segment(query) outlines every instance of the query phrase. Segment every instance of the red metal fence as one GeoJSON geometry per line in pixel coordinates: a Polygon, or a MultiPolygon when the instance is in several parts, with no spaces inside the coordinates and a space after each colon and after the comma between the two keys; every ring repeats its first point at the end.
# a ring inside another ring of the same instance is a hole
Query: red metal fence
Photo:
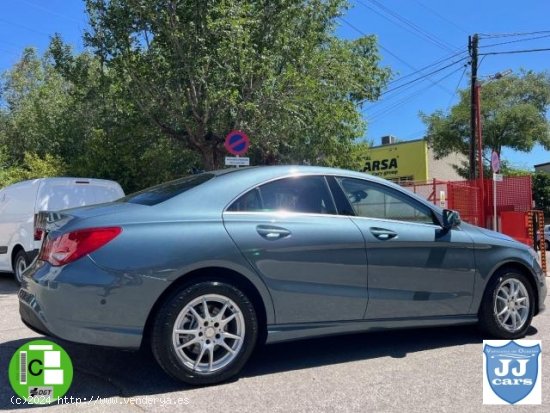
{"type": "Polygon", "coordinates": [[[493,216],[493,204],[493,184],[496,184],[497,218],[499,219],[498,228],[501,228],[500,219],[501,213],[505,211],[522,212],[526,212],[533,209],[532,192],[532,183],[531,176],[518,176],[514,177],[505,177],[502,182],[494,182],[489,179],[485,179],[485,194],[484,198],[485,214],[485,227],[492,228],[493,216]]]}
{"type": "MultiPolygon", "coordinates": [[[[401,184],[406,188],[439,206],[458,211],[465,222],[485,227],[492,228],[493,208],[493,180],[485,179],[484,203],[481,203],[478,182],[474,181],[440,181],[434,180],[427,182],[414,182],[401,184]]],[[[496,182],[497,196],[497,217],[504,211],[526,212],[532,209],[532,189],[531,176],[519,176],[517,177],[505,177],[502,182],[496,182]]]]}

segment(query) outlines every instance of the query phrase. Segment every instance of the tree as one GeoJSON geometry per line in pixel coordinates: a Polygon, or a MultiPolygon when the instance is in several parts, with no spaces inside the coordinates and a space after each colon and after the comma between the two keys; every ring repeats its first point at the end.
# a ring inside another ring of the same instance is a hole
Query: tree
{"type": "MultiPolygon", "coordinates": [[[[518,75],[512,75],[484,84],[481,90],[481,110],[483,141],[483,155],[486,165],[490,162],[491,151],[495,151],[500,154],[504,147],[520,151],[529,152],[537,143],[550,150],[550,127],[546,116],[550,100],[550,75],[546,73],[522,72],[518,75]]],[[[421,118],[427,127],[427,138],[437,157],[443,157],[456,152],[467,155],[469,150],[470,130],[470,89],[460,91],[460,101],[447,113],[439,110],[429,115],[421,113],[421,118]]],[[[467,164],[456,166],[463,176],[467,177],[467,164]]]]}
{"type": "Polygon", "coordinates": [[[533,195],[535,203],[535,208],[542,210],[546,218],[550,217],[550,174],[543,172],[538,172],[533,175],[533,195]]]}
{"type": "Polygon", "coordinates": [[[221,165],[224,137],[231,129],[244,129],[252,138],[251,155],[255,163],[294,162],[330,162],[349,150],[355,139],[363,135],[365,126],[357,107],[359,102],[377,99],[391,74],[388,68],[380,68],[375,37],[368,36],[352,41],[338,39],[334,33],[336,19],[348,4],[347,0],[228,0],[223,2],[208,0],[87,0],[86,5],[91,27],[85,38],[105,67],[119,75],[127,94],[141,114],[155,124],[163,134],[184,147],[200,154],[204,167],[210,170],[221,165]]]}
{"type": "Polygon", "coordinates": [[[198,165],[196,156],[161,134],[155,125],[141,115],[127,95],[116,73],[102,68],[100,60],[88,53],[74,54],[70,47],[66,46],[58,36],[54,36],[46,53],[39,57],[33,49],[25,49],[20,61],[3,75],[0,87],[0,186],[33,177],[50,176],[54,173],[116,180],[129,192],[187,174],[190,169],[198,165]],[[50,170],[38,167],[37,160],[42,160],[47,164],[61,167],[50,170]]]}

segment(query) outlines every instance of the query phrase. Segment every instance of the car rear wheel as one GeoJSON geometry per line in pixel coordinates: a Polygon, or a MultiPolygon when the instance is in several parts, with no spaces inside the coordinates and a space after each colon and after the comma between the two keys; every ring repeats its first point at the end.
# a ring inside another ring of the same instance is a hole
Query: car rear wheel
{"type": "Polygon", "coordinates": [[[523,337],[530,325],[534,312],[534,296],[532,287],[529,281],[523,274],[513,271],[507,271],[498,275],[491,280],[488,286],[482,303],[480,309],[480,325],[484,331],[495,337],[505,339],[514,339],[523,337]]]}
{"type": "Polygon", "coordinates": [[[171,376],[189,384],[198,385],[213,384],[227,380],[238,374],[252,353],[255,345],[258,333],[257,317],[253,305],[244,293],[234,286],[219,281],[208,281],[181,288],[166,301],[157,314],[153,326],[151,341],[153,353],[160,366],[171,376]]]}
{"type": "Polygon", "coordinates": [[[21,284],[22,280],[22,275],[28,265],[28,259],[26,254],[23,250],[19,250],[15,256],[15,258],[13,264],[13,268],[16,281],[20,284],[21,284]]]}

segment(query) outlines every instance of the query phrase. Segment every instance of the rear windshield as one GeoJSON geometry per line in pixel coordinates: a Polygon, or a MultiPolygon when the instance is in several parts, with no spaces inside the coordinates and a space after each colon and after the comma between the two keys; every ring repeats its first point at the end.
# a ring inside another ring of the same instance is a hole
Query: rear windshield
{"type": "Polygon", "coordinates": [[[216,175],[209,173],[203,173],[201,174],[188,176],[183,178],[158,185],[129,195],[119,200],[121,202],[125,202],[150,206],[158,204],[185,192],[213,178],[216,175]]]}

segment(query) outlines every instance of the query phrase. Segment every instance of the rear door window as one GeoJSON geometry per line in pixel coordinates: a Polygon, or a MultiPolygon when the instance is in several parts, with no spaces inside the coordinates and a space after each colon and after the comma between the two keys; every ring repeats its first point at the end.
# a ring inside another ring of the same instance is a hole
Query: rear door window
{"type": "Polygon", "coordinates": [[[326,179],[322,176],[301,176],[281,179],[261,185],[255,188],[243,195],[228,208],[228,211],[239,212],[271,212],[282,211],[321,214],[336,214],[336,209],[331,195],[328,189],[326,179]]]}

